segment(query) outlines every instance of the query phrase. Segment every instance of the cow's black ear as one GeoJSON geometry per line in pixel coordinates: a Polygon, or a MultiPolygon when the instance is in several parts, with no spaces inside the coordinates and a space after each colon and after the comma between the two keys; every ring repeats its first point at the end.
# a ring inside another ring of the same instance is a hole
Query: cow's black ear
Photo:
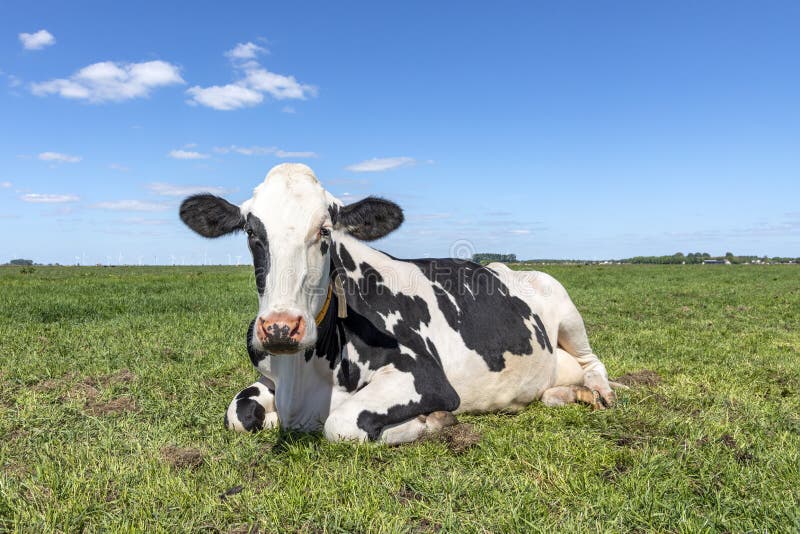
{"type": "Polygon", "coordinates": [[[198,194],[185,199],[180,208],[180,218],[187,226],[202,236],[212,238],[228,234],[243,229],[245,222],[239,207],[232,204],[222,198],[209,194],[198,194]]]}
{"type": "Polygon", "coordinates": [[[390,201],[375,197],[368,197],[355,203],[340,208],[337,216],[336,225],[358,239],[369,241],[384,237],[399,227],[404,221],[403,211],[398,205],[390,201]]]}

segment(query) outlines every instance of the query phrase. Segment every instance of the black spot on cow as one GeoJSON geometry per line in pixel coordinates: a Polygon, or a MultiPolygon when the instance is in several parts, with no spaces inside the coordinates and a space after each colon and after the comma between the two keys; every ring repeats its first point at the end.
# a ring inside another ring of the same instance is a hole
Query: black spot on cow
{"type": "Polygon", "coordinates": [[[336,379],[339,385],[344,388],[349,392],[353,392],[357,390],[360,382],[360,370],[357,365],[345,358],[341,360],[339,369],[336,375],[336,379]]]}
{"type": "Polygon", "coordinates": [[[258,350],[254,347],[253,342],[253,337],[256,320],[255,319],[251,321],[247,331],[246,339],[248,355],[249,355],[251,362],[257,368],[259,364],[267,355],[266,353],[258,350]]]}
{"type": "Polygon", "coordinates": [[[340,206],[337,204],[328,204],[328,210],[331,221],[334,226],[336,226],[339,220],[340,206]]]}
{"type": "MultiPolygon", "coordinates": [[[[259,396],[260,392],[259,388],[255,386],[250,386],[237,394],[235,398],[237,419],[241,422],[244,428],[249,431],[256,431],[262,428],[265,415],[265,409],[253,398],[259,396]]],[[[227,412],[224,421],[226,428],[228,424],[227,412]]]]}
{"type": "Polygon", "coordinates": [[[246,399],[252,397],[257,397],[260,393],[259,388],[255,386],[251,386],[241,391],[236,395],[236,399],[239,400],[246,399]]]}
{"type": "Polygon", "coordinates": [[[356,269],[356,265],[352,257],[343,244],[339,244],[339,253],[338,257],[341,264],[347,271],[353,271],[356,269]]]}
{"type": "Polygon", "coordinates": [[[266,276],[270,269],[271,260],[266,230],[261,220],[253,214],[249,214],[246,223],[245,228],[248,233],[248,244],[253,258],[255,277],[258,294],[263,295],[265,290],[266,276]]]}
{"type": "Polygon", "coordinates": [[[320,252],[324,257],[327,253],[329,249],[329,242],[325,239],[321,239],[320,244],[320,252]]]}
{"type": "MultiPolygon", "coordinates": [[[[262,429],[266,412],[264,407],[255,400],[248,398],[238,399],[237,395],[236,408],[236,414],[238,419],[247,431],[254,432],[262,429]]],[[[256,389],[256,394],[258,394],[257,388],[248,388],[244,391],[251,389],[256,389]]]]}
{"type": "Polygon", "coordinates": [[[338,299],[334,293],[331,298],[331,302],[325,316],[317,326],[317,341],[314,348],[306,352],[305,356],[307,361],[315,355],[327,359],[329,363],[330,368],[334,369],[339,362],[341,358],[342,349],[346,343],[346,336],[343,323],[337,319],[338,299]]]}
{"type": "Polygon", "coordinates": [[[547,349],[550,353],[554,352],[545,328],[538,314],[532,314],[536,324],[534,328],[537,339],[542,349],[547,349]]]}
{"type": "Polygon", "coordinates": [[[522,299],[510,295],[506,285],[489,269],[472,262],[449,259],[409,260],[419,267],[427,278],[434,283],[433,288],[437,303],[451,328],[460,334],[466,346],[480,354],[491,371],[500,371],[505,368],[504,354],[508,352],[518,355],[532,354],[532,332],[524,322],[528,320],[536,323],[535,336],[542,349],[552,352],[552,347],[542,324],[538,317],[522,299]]]}

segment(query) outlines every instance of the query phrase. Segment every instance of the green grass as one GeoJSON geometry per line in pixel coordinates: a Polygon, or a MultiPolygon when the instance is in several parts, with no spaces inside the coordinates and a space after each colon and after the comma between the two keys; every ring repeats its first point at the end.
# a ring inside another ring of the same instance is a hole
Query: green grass
{"type": "Polygon", "coordinates": [[[31,274],[16,268],[0,268],[0,530],[227,531],[253,524],[266,531],[545,531],[557,528],[568,531],[797,531],[800,526],[800,269],[795,266],[544,266],[563,283],[584,315],[592,344],[613,376],[646,369],[658,372],[663,382],[622,392],[616,409],[596,413],[578,405],[554,410],[535,404],[516,415],[462,416],[482,434],[481,442],[463,452],[436,441],[397,447],[327,443],[317,435],[235,434],[222,429],[222,414],[231,397],[255,377],[244,348],[244,331],[257,305],[251,271],[246,268],[38,268],[31,274]],[[239,485],[243,490],[222,500],[220,494],[239,485]],[[196,452],[169,456],[170,446],[196,452]]]}

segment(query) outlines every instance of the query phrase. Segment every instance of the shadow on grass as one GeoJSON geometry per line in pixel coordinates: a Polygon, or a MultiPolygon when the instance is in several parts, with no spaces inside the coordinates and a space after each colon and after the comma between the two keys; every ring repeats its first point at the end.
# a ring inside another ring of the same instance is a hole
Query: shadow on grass
{"type": "Polygon", "coordinates": [[[303,432],[294,430],[280,429],[278,432],[278,437],[276,443],[272,447],[272,452],[277,455],[285,454],[289,449],[296,446],[313,449],[318,449],[322,444],[327,443],[322,432],[303,432]]]}

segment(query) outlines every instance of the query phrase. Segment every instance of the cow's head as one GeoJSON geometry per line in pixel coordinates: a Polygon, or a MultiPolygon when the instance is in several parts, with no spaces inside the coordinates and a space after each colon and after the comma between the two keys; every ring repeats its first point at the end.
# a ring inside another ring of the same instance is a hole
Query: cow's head
{"type": "Polygon", "coordinates": [[[259,295],[259,309],[251,342],[255,348],[278,354],[296,353],[312,347],[317,339],[316,318],[324,306],[329,294],[331,244],[339,233],[345,233],[362,240],[375,240],[398,228],[403,221],[403,211],[394,203],[373,197],[345,206],[323,188],[310,168],[301,164],[281,164],[270,170],[263,183],[256,187],[252,198],[237,206],[219,197],[208,194],[195,195],[185,199],[180,208],[180,217],[187,226],[204,237],[213,238],[239,231],[245,231],[254,262],[256,287],[259,295]]]}

